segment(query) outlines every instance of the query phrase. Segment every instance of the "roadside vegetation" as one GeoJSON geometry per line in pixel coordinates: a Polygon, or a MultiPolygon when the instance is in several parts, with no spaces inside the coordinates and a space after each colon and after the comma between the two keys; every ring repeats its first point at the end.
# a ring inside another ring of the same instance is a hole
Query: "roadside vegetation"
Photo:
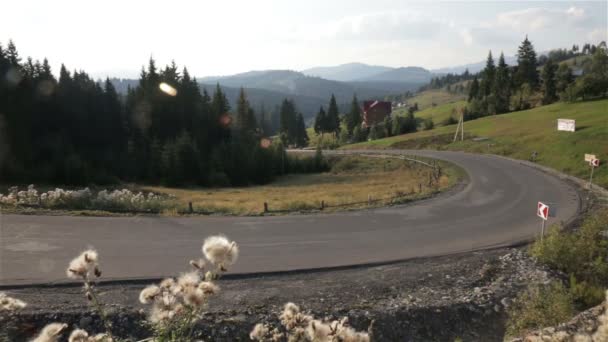
{"type": "Polygon", "coordinates": [[[218,189],[148,187],[144,187],[145,191],[176,196],[169,203],[192,203],[195,211],[205,211],[239,215],[257,215],[264,212],[264,203],[267,203],[269,212],[286,212],[320,210],[322,205],[326,211],[372,207],[406,202],[426,197],[436,192],[446,190],[460,180],[463,175],[459,168],[443,162],[437,163],[442,169],[441,176],[429,183],[429,176],[433,173],[427,166],[396,159],[386,159],[352,156],[328,157],[330,168],[328,172],[302,175],[287,175],[268,185],[238,188],[216,188],[218,189]]]}
{"type": "MultiPolygon", "coordinates": [[[[538,152],[535,162],[583,179],[588,179],[590,171],[588,163],[584,162],[584,154],[589,153],[598,155],[601,160],[603,156],[608,156],[608,122],[606,118],[606,108],[608,108],[608,99],[573,103],[558,103],[518,112],[481,118],[464,124],[465,140],[453,142],[454,134],[456,129],[455,125],[440,127],[430,131],[424,131],[362,143],[344,146],[345,149],[362,149],[369,148],[378,149],[389,148],[412,149],[435,149],[497,154],[523,160],[530,160],[533,152],[538,152]],[[557,131],[557,118],[575,119],[577,124],[577,132],[565,132],[557,131]]],[[[601,166],[594,171],[594,183],[605,187],[608,186],[608,168],[601,166]]]]}
{"type": "Polygon", "coordinates": [[[533,284],[517,298],[509,312],[509,319],[507,325],[507,333],[511,336],[520,336],[525,333],[545,327],[554,326],[569,320],[576,313],[600,304],[606,297],[606,291],[608,284],[608,209],[604,208],[584,220],[580,227],[572,231],[556,225],[551,227],[543,240],[538,239],[530,248],[529,253],[542,264],[560,272],[563,276],[563,283],[541,284],[533,284]]]}
{"type": "Polygon", "coordinates": [[[403,160],[353,156],[334,156],[326,158],[317,152],[314,157],[303,154],[293,154],[288,163],[298,163],[297,169],[326,170],[319,173],[305,173],[285,175],[267,185],[242,187],[175,187],[131,185],[127,188],[109,189],[96,187],[71,189],[38,187],[30,185],[25,188],[11,187],[5,192],[0,191],[0,208],[5,212],[28,213],[58,213],[82,215],[111,215],[115,213],[131,214],[146,213],[157,213],[170,216],[188,214],[258,215],[266,213],[271,214],[303,211],[338,210],[375,207],[406,202],[427,197],[437,192],[446,190],[462,178],[463,174],[456,166],[443,162],[436,163],[441,169],[441,176],[427,166],[403,160]]]}
{"type": "MultiPolygon", "coordinates": [[[[218,281],[239,258],[239,247],[236,243],[221,235],[206,238],[201,248],[204,258],[198,257],[189,262],[191,269],[176,278],[165,278],[157,284],[152,284],[141,290],[138,302],[149,307],[146,321],[141,324],[146,327],[150,337],[139,341],[172,342],[192,341],[210,338],[202,335],[198,328],[208,308],[210,299],[220,291],[218,281]]],[[[102,275],[100,264],[101,256],[95,249],[87,249],[70,261],[66,269],[67,278],[83,283],[83,295],[91,310],[91,317],[99,322],[95,325],[103,328],[99,331],[89,331],[61,322],[52,322],[43,327],[31,341],[36,342],[52,342],[65,341],[65,336],[69,342],[132,342],[136,340],[129,336],[119,337],[113,327],[111,316],[112,306],[103,302],[103,295],[96,286],[102,275]]],[[[317,319],[312,315],[303,311],[295,303],[287,303],[278,317],[280,324],[276,326],[265,322],[260,323],[251,328],[250,339],[258,341],[276,341],[326,342],[337,341],[369,342],[372,325],[367,328],[370,333],[358,332],[348,325],[348,318],[331,321],[324,319],[317,319]]],[[[11,316],[26,307],[27,303],[0,292],[0,317],[5,324],[0,332],[0,340],[13,341],[24,340],[31,335],[30,329],[23,331],[12,325],[11,316]]]]}

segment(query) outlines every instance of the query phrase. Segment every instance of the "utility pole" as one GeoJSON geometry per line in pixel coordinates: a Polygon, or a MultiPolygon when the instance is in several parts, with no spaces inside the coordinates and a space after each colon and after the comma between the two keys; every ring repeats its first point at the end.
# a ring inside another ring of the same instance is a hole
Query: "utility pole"
{"type": "Polygon", "coordinates": [[[464,139],[464,126],[463,113],[461,112],[456,131],[454,137],[453,142],[456,142],[458,135],[459,129],[461,133],[461,141],[465,140],[464,139]]]}

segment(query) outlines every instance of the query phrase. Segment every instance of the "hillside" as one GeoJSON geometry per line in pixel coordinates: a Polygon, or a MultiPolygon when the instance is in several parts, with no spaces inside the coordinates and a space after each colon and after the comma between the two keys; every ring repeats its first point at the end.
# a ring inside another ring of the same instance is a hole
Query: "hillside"
{"type": "MultiPolygon", "coordinates": [[[[600,100],[575,103],[559,103],[518,112],[481,118],[476,120],[465,122],[466,141],[452,143],[456,125],[451,125],[425,131],[356,144],[348,145],[342,148],[354,149],[365,148],[442,149],[497,154],[525,160],[529,159],[533,151],[538,152],[537,163],[583,179],[589,178],[589,165],[583,161],[585,152],[595,154],[604,162],[608,159],[608,119],[606,115],[608,100],[600,100]],[[576,133],[556,131],[556,123],[558,118],[576,119],[577,129],[576,133]],[[473,137],[482,138],[474,141],[473,137]]],[[[608,188],[608,168],[605,163],[595,171],[594,182],[608,188]]]]}
{"type": "MultiPolygon", "coordinates": [[[[446,120],[452,115],[456,119],[460,109],[464,108],[468,102],[461,100],[461,101],[451,102],[435,106],[427,107],[426,109],[416,112],[415,113],[415,117],[419,119],[432,119],[436,127],[437,126],[443,126],[446,120]]],[[[407,108],[400,108],[393,111],[394,115],[399,115],[404,116],[407,112],[407,108]]]]}
{"type": "Polygon", "coordinates": [[[411,105],[418,103],[419,110],[423,110],[429,108],[446,104],[459,101],[466,100],[466,96],[464,94],[460,94],[449,92],[443,89],[433,89],[421,92],[412,97],[407,99],[407,103],[411,105]]]}

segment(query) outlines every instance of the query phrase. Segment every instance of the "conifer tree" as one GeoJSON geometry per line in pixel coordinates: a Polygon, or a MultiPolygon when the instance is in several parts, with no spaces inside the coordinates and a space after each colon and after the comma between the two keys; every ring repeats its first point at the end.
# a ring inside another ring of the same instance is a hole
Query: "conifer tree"
{"type": "Polygon", "coordinates": [[[327,123],[325,126],[326,132],[330,133],[338,134],[340,129],[340,122],[337,104],[336,101],[335,96],[332,94],[329,105],[326,120],[327,118],[327,123]]]}
{"type": "Polygon", "coordinates": [[[542,82],[543,104],[549,104],[557,100],[556,76],[557,66],[550,58],[543,67],[542,72],[542,82]]]}
{"type": "Polygon", "coordinates": [[[485,68],[482,73],[482,86],[481,88],[483,92],[483,96],[486,97],[490,95],[494,89],[494,85],[496,73],[496,69],[493,57],[491,50],[488,55],[485,68]]]}
{"type": "Polygon", "coordinates": [[[478,98],[479,97],[480,87],[479,82],[476,76],[475,76],[471,84],[470,90],[469,91],[468,102],[470,102],[474,99],[478,98]]]}
{"type": "Polygon", "coordinates": [[[356,94],[353,97],[350,110],[346,117],[346,125],[347,131],[349,136],[352,136],[355,127],[361,124],[362,119],[361,110],[356,94]]]}
{"type": "Polygon", "coordinates": [[[314,126],[314,130],[317,134],[321,134],[322,135],[327,131],[326,126],[327,118],[326,113],[322,105],[319,110],[319,111],[315,117],[314,126]]]}
{"type": "Polygon", "coordinates": [[[504,55],[505,54],[501,53],[496,71],[496,75],[493,92],[495,99],[495,110],[497,114],[505,113],[509,111],[510,91],[511,87],[510,82],[509,71],[508,66],[505,61],[504,55]]]}
{"type": "Polygon", "coordinates": [[[528,39],[527,34],[524,41],[523,41],[518,49],[517,58],[518,63],[517,70],[515,77],[517,87],[519,87],[526,83],[533,89],[538,88],[539,78],[537,69],[537,58],[536,53],[532,44],[528,39]]]}

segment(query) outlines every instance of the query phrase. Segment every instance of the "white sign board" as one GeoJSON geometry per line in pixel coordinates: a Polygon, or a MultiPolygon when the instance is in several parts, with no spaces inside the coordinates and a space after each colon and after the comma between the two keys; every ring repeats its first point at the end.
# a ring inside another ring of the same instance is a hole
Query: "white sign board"
{"type": "Polygon", "coordinates": [[[591,162],[593,160],[597,159],[596,156],[597,155],[591,154],[585,154],[584,160],[587,162],[591,162]]]}
{"type": "Polygon", "coordinates": [[[575,120],[567,119],[558,119],[558,128],[557,126],[558,131],[566,131],[575,132],[575,120]]]}
{"type": "Polygon", "coordinates": [[[547,220],[549,216],[549,206],[541,202],[538,202],[537,209],[537,216],[541,217],[543,220],[547,220]]]}

